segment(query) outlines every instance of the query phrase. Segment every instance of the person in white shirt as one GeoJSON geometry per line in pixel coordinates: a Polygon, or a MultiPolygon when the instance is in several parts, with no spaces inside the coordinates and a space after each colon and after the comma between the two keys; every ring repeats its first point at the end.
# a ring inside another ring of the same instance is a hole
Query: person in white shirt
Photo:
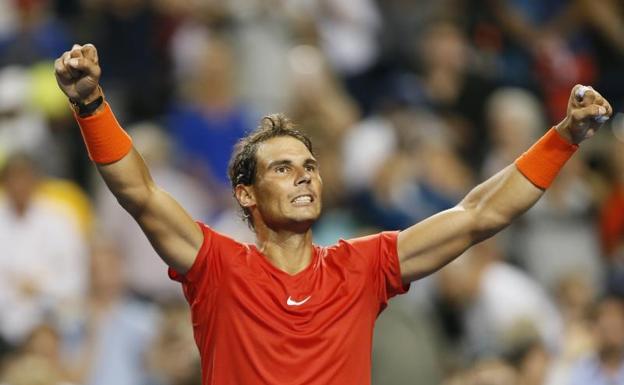
{"type": "Polygon", "coordinates": [[[57,209],[52,201],[36,193],[41,180],[34,162],[26,155],[21,153],[10,156],[0,175],[4,193],[0,195],[0,308],[0,336],[11,344],[18,344],[40,323],[50,321],[67,327],[71,319],[79,315],[77,311],[85,292],[87,257],[87,247],[85,238],[71,218],[57,209]]]}

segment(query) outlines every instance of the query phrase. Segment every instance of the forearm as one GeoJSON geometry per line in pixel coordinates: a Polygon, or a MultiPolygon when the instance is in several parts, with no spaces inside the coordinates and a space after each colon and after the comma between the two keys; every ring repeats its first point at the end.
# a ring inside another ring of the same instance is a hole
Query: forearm
{"type": "Polygon", "coordinates": [[[512,164],[470,191],[464,199],[455,207],[437,214],[414,225],[399,234],[397,247],[403,280],[407,282],[430,274],[451,261],[472,245],[495,234],[536,203],[543,193],[551,184],[568,159],[574,154],[580,142],[592,136],[612,114],[612,107],[599,94],[589,87],[578,85],[571,91],[566,118],[553,129],[548,132],[512,164]]]}
{"type": "Polygon", "coordinates": [[[544,190],[548,188],[566,162],[574,153],[579,146],[572,144],[573,137],[563,128],[566,124],[562,123],[548,132],[527,151],[518,158],[515,162],[471,191],[460,204],[465,209],[471,211],[476,219],[475,227],[476,241],[489,237],[506,226],[513,220],[533,205],[541,196],[544,190]]]}
{"type": "MultiPolygon", "coordinates": [[[[133,217],[146,235],[155,250],[166,263],[180,272],[186,272],[190,267],[203,241],[203,233],[194,221],[182,207],[168,194],[155,184],[141,155],[130,145],[126,152],[118,149],[114,141],[102,141],[101,145],[105,148],[99,150],[85,139],[91,157],[96,164],[99,172],[110,190],[124,209],[133,217]],[[122,154],[120,158],[111,161],[103,162],[97,159],[112,159],[116,157],[108,157],[109,149],[112,154],[122,154]],[[98,154],[100,150],[104,153],[103,157],[98,154]]],[[[116,121],[109,120],[107,124],[97,126],[96,128],[116,130],[118,134],[126,135],[116,121]]],[[[81,123],[81,129],[94,127],[86,127],[81,123]]]]}
{"type": "MultiPolygon", "coordinates": [[[[105,163],[94,160],[98,170],[110,190],[124,209],[133,217],[141,228],[160,257],[170,266],[181,272],[188,271],[203,241],[203,233],[194,221],[178,203],[168,194],[155,184],[143,159],[136,149],[130,146],[129,150],[119,159],[105,163]]],[[[122,130],[118,125],[115,129],[122,130]]],[[[89,155],[94,155],[92,150],[89,155]]]]}
{"type": "Polygon", "coordinates": [[[473,213],[472,217],[476,219],[472,236],[474,244],[493,235],[508,225],[516,218],[535,204],[545,191],[537,187],[519,171],[515,164],[511,164],[493,176],[470,191],[458,206],[469,212],[473,213]]]}
{"type": "Polygon", "coordinates": [[[109,105],[105,102],[95,111],[85,116],[76,116],[90,159],[96,164],[101,175],[109,188],[123,207],[135,217],[142,210],[155,188],[147,166],[138,152],[133,147],[131,138],[123,129],[116,119],[109,105]]]}
{"type": "Polygon", "coordinates": [[[156,187],[151,176],[148,168],[143,159],[136,149],[133,148],[128,154],[118,161],[110,164],[97,164],[97,169],[110,190],[124,209],[135,217],[141,212],[149,200],[151,194],[155,191],[156,187]]]}

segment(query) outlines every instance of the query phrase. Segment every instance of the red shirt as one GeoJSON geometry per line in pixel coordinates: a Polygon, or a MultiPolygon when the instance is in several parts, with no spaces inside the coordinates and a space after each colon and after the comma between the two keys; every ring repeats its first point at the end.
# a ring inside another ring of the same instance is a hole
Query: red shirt
{"type": "Polygon", "coordinates": [[[253,245],[240,243],[203,225],[204,241],[193,265],[184,276],[169,269],[170,278],[182,282],[185,295],[191,307],[194,336],[200,352],[203,385],[370,385],[372,340],[374,322],[391,297],[405,292],[410,287],[402,285],[397,252],[397,232],[386,232],[366,237],[344,241],[330,247],[314,246],[312,263],[305,269],[294,276],[279,270],[253,245]]]}

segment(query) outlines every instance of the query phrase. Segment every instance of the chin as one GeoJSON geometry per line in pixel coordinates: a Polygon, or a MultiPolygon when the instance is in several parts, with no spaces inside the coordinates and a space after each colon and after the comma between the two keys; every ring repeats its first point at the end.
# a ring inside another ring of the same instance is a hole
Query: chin
{"type": "Polygon", "coordinates": [[[301,216],[308,220],[309,220],[317,221],[321,214],[321,210],[320,207],[313,207],[312,209],[302,214],[301,216]]]}
{"type": "Polygon", "coordinates": [[[310,227],[319,219],[320,215],[320,211],[317,211],[313,213],[302,213],[298,215],[295,215],[290,218],[289,218],[291,223],[296,225],[297,226],[305,226],[310,227]]]}
{"type": "Polygon", "coordinates": [[[290,219],[294,222],[300,223],[307,222],[313,223],[317,221],[320,217],[320,213],[315,213],[317,214],[303,215],[297,216],[290,219]]]}

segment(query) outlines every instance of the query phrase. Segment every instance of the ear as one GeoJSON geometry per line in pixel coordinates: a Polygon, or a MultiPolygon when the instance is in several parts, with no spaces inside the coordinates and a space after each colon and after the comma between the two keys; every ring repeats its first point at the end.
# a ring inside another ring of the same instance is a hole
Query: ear
{"type": "Polygon", "coordinates": [[[242,184],[238,184],[235,188],[234,193],[237,200],[241,206],[246,208],[250,208],[256,204],[255,195],[252,186],[247,186],[242,184]]]}

